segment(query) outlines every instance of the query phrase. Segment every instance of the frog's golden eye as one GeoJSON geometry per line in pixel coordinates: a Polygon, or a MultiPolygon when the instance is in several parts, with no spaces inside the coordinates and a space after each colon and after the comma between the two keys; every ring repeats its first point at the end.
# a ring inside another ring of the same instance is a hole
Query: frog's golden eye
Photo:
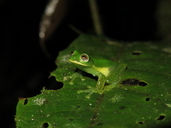
{"type": "Polygon", "coordinates": [[[81,61],[86,62],[90,61],[89,60],[89,56],[86,54],[82,54],[80,57],[81,61]]]}

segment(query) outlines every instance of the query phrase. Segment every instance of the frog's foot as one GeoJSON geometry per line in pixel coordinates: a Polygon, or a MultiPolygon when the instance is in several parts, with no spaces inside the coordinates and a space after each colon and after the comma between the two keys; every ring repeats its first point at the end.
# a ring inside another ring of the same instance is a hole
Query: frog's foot
{"type": "Polygon", "coordinates": [[[82,77],[82,75],[78,73],[75,73],[70,76],[66,76],[64,79],[65,82],[66,80],[70,79],[69,84],[72,85],[74,84],[74,80],[79,77],[83,82],[84,80],[86,79],[82,77]]]}
{"type": "Polygon", "coordinates": [[[108,85],[104,87],[104,91],[109,91],[117,85],[108,85]]]}
{"type": "Polygon", "coordinates": [[[86,99],[87,97],[89,99],[93,93],[97,93],[101,94],[105,91],[101,90],[100,90],[96,88],[89,86],[88,85],[88,89],[84,90],[78,90],[77,92],[78,94],[83,93],[88,93],[88,95],[86,95],[86,99]]]}

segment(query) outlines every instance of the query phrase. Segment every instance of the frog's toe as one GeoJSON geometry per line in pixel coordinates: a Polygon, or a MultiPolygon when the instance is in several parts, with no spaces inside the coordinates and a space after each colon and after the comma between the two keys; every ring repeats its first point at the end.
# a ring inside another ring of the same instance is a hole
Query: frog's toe
{"type": "Polygon", "coordinates": [[[95,88],[91,86],[87,86],[88,89],[93,89],[95,88]]]}
{"type": "Polygon", "coordinates": [[[84,92],[87,93],[89,91],[87,90],[78,90],[77,93],[79,94],[84,92]]]}
{"type": "Polygon", "coordinates": [[[116,86],[112,85],[107,85],[106,87],[105,85],[104,91],[109,91],[116,86]]]}
{"type": "Polygon", "coordinates": [[[100,90],[91,86],[86,87],[89,89],[83,90],[78,90],[77,92],[78,94],[83,93],[87,93],[89,95],[85,95],[87,96],[85,97],[89,99],[93,93],[97,93],[101,94],[105,91],[104,90],[100,90]]]}
{"type": "Polygon", "coordinates": [[[69,84],[72,85],[75,83],[72,81],[70,81],[69,84]]]}
{"type": "Polygon", "coordinates": [[[81,80],[84,81],[86,79],[82,77],[81,80]]]}

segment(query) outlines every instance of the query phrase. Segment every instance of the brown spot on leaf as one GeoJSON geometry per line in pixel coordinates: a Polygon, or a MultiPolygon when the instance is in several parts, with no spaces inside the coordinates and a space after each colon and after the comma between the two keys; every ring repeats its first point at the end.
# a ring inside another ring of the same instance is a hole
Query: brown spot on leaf
{"type": "Polygon", "coordinates": [[[133,50],[132,55],[136,55],[137,56],[141,55],[142,52],[140,51],[134,51],[133,50]]]}

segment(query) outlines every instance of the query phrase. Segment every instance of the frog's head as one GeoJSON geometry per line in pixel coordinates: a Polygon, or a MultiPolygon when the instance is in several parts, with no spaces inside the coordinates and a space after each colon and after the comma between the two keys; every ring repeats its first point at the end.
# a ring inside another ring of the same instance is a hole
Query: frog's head
{"type": "Polygon", "coordinates": [[[79,52],[75,50],[76,51],[71,52],[71,58],[70,56],[69,61],[77,65],[86,66],[92,66],[92,62],[93,64],[92,59],[90,59],[90,57],[85,53],[80,54],[79,52]]]}

